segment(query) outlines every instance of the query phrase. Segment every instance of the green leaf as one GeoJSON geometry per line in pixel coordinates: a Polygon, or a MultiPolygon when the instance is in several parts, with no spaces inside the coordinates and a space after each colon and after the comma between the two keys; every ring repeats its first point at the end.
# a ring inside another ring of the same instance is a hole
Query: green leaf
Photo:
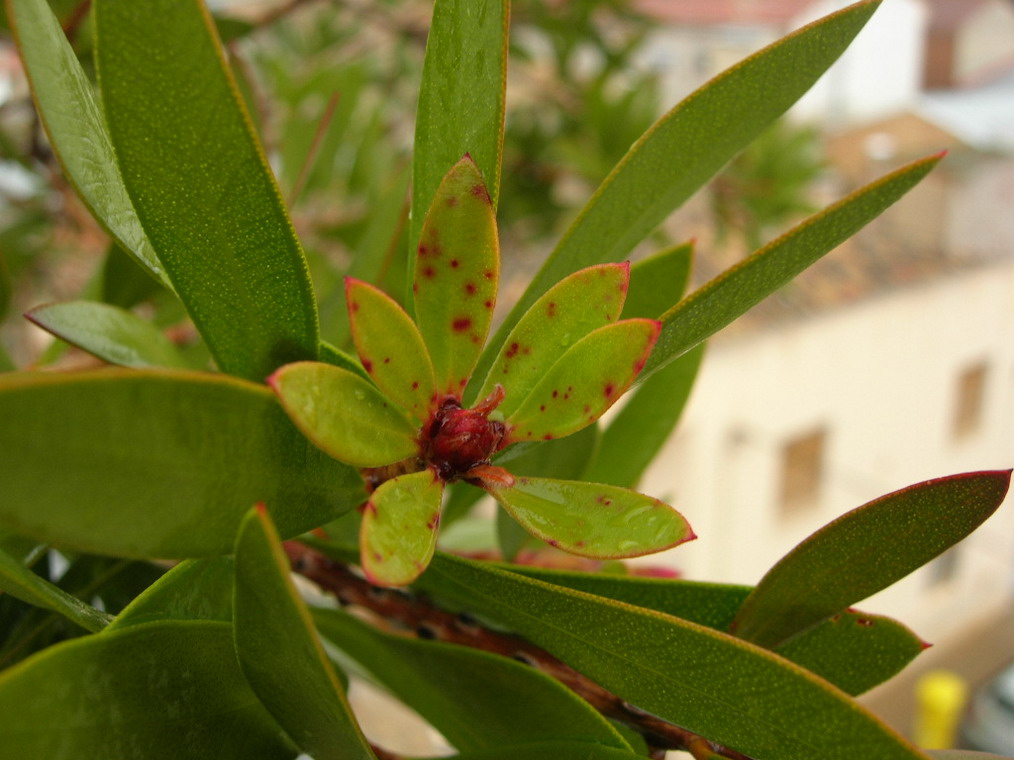
{"type": "Polygon", "coordinates": [[[582,210],[497,332],[479,369],[484,370],[502,344],[504,336],[537,298],[566,275],[595,263],[623,260],[631,249],[807,91],[844,50],[877,8],[880,2],[860,2],[790,34],[715,77],[668,112],[635,143],[582,210]]]}
{"type": "Polygon", "coordinates": [[[732,637],[673,617],[553,586],[478,563],[438,554],[419,585],[431,592],[452,600],[512,628],[617,695],[644,710],[759,760],[853,760],[859,756],[885,760],[926,760],[926,756],[826,682],[774,654],[732,637]]]}
{"type": "Polygon", "coordinates": [[[859,695],[893,677],[929,646],[904,625],[890,618],[850,609],[827,619],[774,649],[778,654],[804,667],[831,682],[850,695],[859,695]]]}
{"type": "Polygon", "coordinates": [[[345,290],[352,336],[363,366],[372,379],[387,397],[409,411],[420,422],[425,420],[435,399],[436,387],[431,360],[418,328],[405,311],[391,298],[378,289],[362,281],[346,278],[345,290]]]}
{"type": "Polygon", "coordinates": [[[185,557],[229,553],[240,520],[252,502],[265,501],[288,537],[330,521],[363,501],[362,481],[356,472],[321,453],[293,428],[267,388],[231,378],[195,373],[111,370],[77,374],[11,374],[0,377],[0,477],[5,492],[0,502],[0,523],[14,532],[83,551],[134,557],[185,557]],[[59,477],[53,477],[53,462],[59,462],[59,477]]]}
{"type": "Polygon", "coordinates": [[[240,666],[249,683],[264,705],[301,750],[319,760],[376,760],[353,717],[346,697],[318,638],[308,611],[289,576],[289,564],[272,523],[262,506],[250,510],[240,528],[235,555],[234,638],[240,666]]]}
{"type": "Polygon", "coordinates": [[[75,301],[38,307],[26,313],[26,317],[41,328],[111,364],[139,368],[149,367],[188,368],[188,363],[176,347],[158,328],[134,314],[118,307],[94,301],[75,301]]]}
{"type": "Polygon", "coordinates": [[[928,174],[941,158],[935,156],[914,162],[862,188],[806,220],[700,288],[671,309],[662,317],[663,329],[657,345],[648,362],[641,380],[730,323],[855,233],[900,198],[928,174]]]}
{"type": "Polygon", "coordinates": [[[511,332],[478,393],[478,398],[486,398],[500,383],[508,392],[498,408],[503,415],[510,416],[521,404],[550,367],[560,358],[561,350],[575,343],[596,329],[618,320],[623,307],[628,285],[630,267],[627,263],[599,265],[574,273],[549,290],[521,319],[511,332]]]}
{"type": "Polygon", "coordinates": [[[418,431],[404,411],[390,402],[374,385],[355,374],[327,364],[312,362],[300,362],[282,367],[268,379],[289,416],[300,430],[319,447],[335,458],[359,467],[377,467],[397,462],[415,454],[417,450],[416,436],[418,431]]]}
{"type": "Polygon", "coordinates": [[[384,482],[371,496],[363,513],[360,536],[361,566],[370,583],[387,586],[407,585],[415,580],[429,564],[434,552],[439,525],[443,483],[432,470],[427,470],[398,476],[384,482]]]}
{"type": "Polygon", "coordinates": [[[926,481],[884,496],[847,513],[810,536],[770,569],[744,604],[731,628],[739,637],[766,646],[777,644],[905,577],[971,533],[1000,506],[1009,486],[1011,470],[962,474],[926,481]]]}
{"type": "Polygon", "coordinates": [[[512,486],[491,486],[486,489],[509,513],[531,533],[553,546],[581,556],[600,558],[621,558],[639,556],[671,548],[695,537],[685,519],[670,506],[658,500],[629,490],[606,485],[541,478],[517,477],[512,486]]]}
{"type": "Polygon", "coordinates": [[[416,118],[410,244],[414,247],[420,239],[424,214],[445,175],[463,155],[470,154],[487,182],[491,204],[495,208],[500,180],[505,104],[506,71],[510,0],[436,0],[428,37],[416,118]]]}
{"type": "Polygon", "coordinates": [[[554,679],[524,664],[479,650],[441,642],[409,639],[380,632],[343,611],[320,609],[312,611],[320,634],[357,662],[397,698],[414,709],[461,752],[549,740],[578,740],[630,750],[628,745],[600,714],[554,679]]]}
{"type": "Polygon", "coordinates": [[[210,17],[199,0],[153,0],[143,3],[97,0],[94,7],[100,87],[110,134],[128,190],[156,253],[222,371],[259,381],[285,362],[318,357],[317,314],[307,266],[274,180],[229,71],[210,17]]]}
{"type": "Polygon", "coordinates": [[[0,753],[3,757],[90,760],[178,760],[182,757],[223,760],[290,760],[296,753],[247,685],[234,655],[231,626],[219,622],[191,621],[146,624],[66,642],[50,648],[0,674],[0,710],[6,725],[0,736],[0,753]]]}
{"type": "Polygon", "coordinates": [[[668,440],[681,416],[700,367],[704,352],[703,342],[662,369],[633,391],[630,398],[613,418],[601,437],[601,443],[595,457],[582,477],[585,480],[632,488],[636,486],[644,472],[668,440]]]}
{"type": "Polygon", "coordinates": [[[481,175],[472,160],[467,156],[455,164],[440,185],[425,219],[416,256],[413,286],[416,320],[432,359],[438,391],[460,396],[470,376],[488,333],[495,303],[499,273],[499,248],[495,215],[481,175]]]}
{"type": "Polygon", "coordinates": [[[623,318],[658,318],[680,300],[690,280],[694,249],[694,241],[665,249],[632,265],[630,272],[630,283],[623,311],[623,318]]]}
{"type": "Polygon", "coordinates": [[[150,273],[171,289],[169,281],[141,224],[118,167],[117,158],[91,85],[58,22],[44,0],[8,0],[7,7],[40,118],[65,175],[85,204],[110,235],[150,273]]]}
{"type": "Polygon", "coordinates": [[[233,593],[234,561],[230,555],[212,558],[185,560],[167,572],[123,609],[113,620],[106,631],[112,631],[132,625],[170,620],[205,620],[231,622],[233,593]]]}
{"type": "Polygon", "coordinates": [[[626,391],[640,372],[659,334],[660,324],[654,320],[636,319],[615,323],[596,329],[570,346],[547,372],[513,413],[507,417],[509,442],[544,440],[566,436],[594,422],[626,391]]]}
{"type": "Polygon", "coordinates": [[[111,620],[111,616],[85,603],[42,578],[8,553],[0,548],[0,592],[5,592],[30,604],[57,612],[88,631],[95,632],[102,630],[111,620]]]}
{"type": "MultiPolygon", "coordinates": [[[[778,654],[808,669],[852,695],[859,694],[895,675],[925,648],[926,644],[906,627],[888,618],[850,609],[814,627],[775,650],[778,654]]],[[[526,566],[501,566],[506,570],[553,584],[670,615],[725,632],[753,587],[688,581],[553,570],[526,566]]]]}
{"type": "Polygon", "coordinates": [[[319,348],[320,352],[320,361],[348,371],[358,375],[364,379],[369,380],[369,376],[358,360],[351,355],[326,342],[322,341],[319,348]]]}

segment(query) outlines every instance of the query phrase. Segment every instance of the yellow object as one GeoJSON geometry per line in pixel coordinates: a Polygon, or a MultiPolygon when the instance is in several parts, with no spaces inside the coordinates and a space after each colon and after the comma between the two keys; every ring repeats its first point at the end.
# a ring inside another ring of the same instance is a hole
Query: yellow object
{"type": "Polygon", "coordinates": [[[916,684],[917,711],[915,720],[914,739],[918,746],[928,749],[953,749],[957,729],[967,699],[968,689],[966,681],[954,672],[943,670],[934,670],[923,675],[916,684]]]}

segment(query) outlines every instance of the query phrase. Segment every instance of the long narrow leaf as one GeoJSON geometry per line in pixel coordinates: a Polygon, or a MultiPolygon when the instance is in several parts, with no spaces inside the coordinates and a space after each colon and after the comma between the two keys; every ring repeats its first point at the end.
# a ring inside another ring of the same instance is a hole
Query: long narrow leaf
{"type": "Polygon", "coordinates": [[[110,616],[78,599],[37,575],[5,551],[0,550],[0,592],[6,592],[30,604],[57,612],[88,631],[95,632],[102,630],[110,621],[110,616]]]}
{"type": "Polygon", "coordinates": [[[96,218],[122,246],[152,275],[171,288],[170,283],[141,224],[124,184],[113,147],[91,85],[57,20],[44,0],[8,0],[7,8],[41,121],[67,178],[96,218]]]}
{"type": "Polygon", "coordinates": [[[826,682],[774,654],[737,639],[676,618],[552,586],[466,560],[439,554],[422,580],[426,588],[506,624],[606,688],[640,708],[760,760],[853,760],[858,757],[875,757],[879,760],[926,760],[926,756],[826,682]]]}
{"type": "Polygon", "coordinates": [[[741,608],[732,628],[739,637],[766,646],[776,645],[824,619],[898,581],[971,533],[1000,506],[1008,489],[1011,475],[1010,470],[957,475],[928,481],[891,493],[849,512],[810,536],[770,569],[741,608]]]}
{"type": "Polygon", "coordinates": [[[107,632],[133,625],[169,620],[205,620],[232,622],[234,562],[231,556],[186,560],[175,566],[138,596],[117,615],[107,628],[107,632]]]}
{"type": "Polygon", "coordinates": [[[711,80],[668,112],[636,142],[588,202],[503,323],[480,362],[477,375],[482,378],[509,330],[540,295],[563,277],[588,265],[623,260],[638,242],[807,91],[847,47],[878,7],[879,0],[868,0],[853,5],[805,27],[767,47],[711,80]]]}
{"type": "Polygon", "coordinates": [[[630,748],[602,716],[559,683],[526,665],[481,651],[435,641],[415,640],[381,633],[346,612],[322,609],[314,611],[314,619],[323,636],[356,661],[384,686],[431,723],[457,749],[464,752],[507,745],[558,739],[592,741],[622,749],[630,748]]]}
{"type": "Polygon", "coordinates": [[[645,380],[654,372],[730,323],[855,233],[909,191],[931,171],[942,157],[938,155],[913,162],[862,188],[806,220],[700,288],[675,306],[662,317],[663,331],[640,379],[645,380]]]}
{"type": "Polygon", "coordinates": [[[359,473],[322,453],[295,429],[266,387],[212,374],[114,370],[75,375],[8,374],[0,377],[0,479],[0,525],[27,536],[89,552],[140,557],[185,557],[229,553],[241,518],[253,502],[264,501],[287,537],[326,523],[364,500],[359,473]],[[53,477],[53,462],[59,465],[59,477],[53,477]]]}
{"type": "Polygon", "coordinates": [[[250,510],[241,525],[235,555],[234,635],[239,663],[250,685],[268,710],[302,750],[317,760],[376,760],[352,714],[343,690],[318,639],[308,611],[289,577],[289,564],[281,547],[277,533],[265,510],[260,507],[250,510]]]}
{"type": "Polygon", "coordinates": [[[223,372],[259,381],[283,363],[318,357],[317,313],[307,266],[276,185],[232,79],[209,14],[199,0],[152,0],[142,3],[97,0],[94,7],[100,85],[109,131],[127,188],[154,249],[223,372]]]}
{"type": "Polygon", "coordinates": [[[416,122],[410,242],[413,249],[419,240],[425,214],[443,177],[466,154],[471,155],[483,176],[494,208],[498,197],[502,155],[508,33],[510,6],[509,0],[438,0],[435,5],[427,43],[416,122]]]}

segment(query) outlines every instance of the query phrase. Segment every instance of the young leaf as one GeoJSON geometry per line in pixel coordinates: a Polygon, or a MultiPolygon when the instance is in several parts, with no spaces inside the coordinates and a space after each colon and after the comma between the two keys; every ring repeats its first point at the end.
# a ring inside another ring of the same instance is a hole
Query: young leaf
{"type": "Polygon", "coordinates": [[[566,275],[595,263],[623,260],[639,241],[802,96],[841,54],[879,6],[879,0],[857,3],[788,35],[715,77],[668,112],[631,147],[585,206],[492,339],[478,371],[483,373],[511,328],[538,297],[566,275]]]}
{"type": "Polygon", "coordinates": [[[634,488],[647,468],[668,440],[681,416],[700,367],[704,352],[703,342],[655,374],[633,391],[630,398],[613,418],[602,434],[600,446],[595,457],[582,476],[583,480],[634,488]]]}
{"type": "Polygon", "coordinates": [[[685,291],[690,279],[694,250],[694,241],[665,249],[632,265],[630,272],[630,281],[627,298],[623,310],[623,318],[658,318],[679,301],[685,291]]]}
{"type": "Polygon", "coordinates": [[[102,302],[128,309],[165,291],[163,285],[157,280],[119,245],[114,241],[108,246],[99,276],[98,289],[98,297],[102,302]]]}
{"type": "Polygon", "coordinates": [[[103,303],[90,301],[75,301],[38,307],[26,313],[26,317],[41,328],[111,364],[135,368],[160,367],[186,369],[190,366],[177,348],[158,328],[129,311],[103,303]]]}
{"type": "Polygon", "coordinates": [[[470,154],[487,180],[492,206],[496,205],[501,172],[510,0],[439,0],[435,3],[427,43],[416,119],[410,245],[415,246],[420,239],[424,213],[444,176],[462,155],[470,154]]]}
{"type": "Polygon", "coordinates": [[[211,760],[289,760],[297,753],[250,689],[239,668],[233,647],[231,625],[217,622],[189,621],[146,624],[77,639],[53,646],[0,674],[0,715],[4,716],[5,730],[0,733],[0,756],[12,758],[47,758],[72,757],[76,760],[179,760],[181,756],[211,760]]]}
{"type": "Polygon", "coordinates": [[[146,235],[124,184],[113,147],[91,85],[57,20],[44,0],[8,0],[7,8],[41,121],[67,178],[91,212],[122,248],[133,256],[144,269],[168,288],[172,287],[146,235]]]}
{"type": "Polygon", "coordinates": [[[731,628],[740,637],[763,646],[773,646],[903,578],[971,533],[1000,506],[1009,487],[1011,471],[969,473],[934,479],[888,494],[849,512],[810,536],[772,567],[744,603],[731,628]]]}
{"type": "Polygon", "coordinates": [[[853,760],[862,756],[882,760],[927,760],[927,756],[826,682],[774,654],[735,638],[673,617],[552,586],[476,562],[438,554],[420,583],[422,588],[508,626],[633,705],[759,760],[853,760]]]}
{"type": "Polygon", "coordinates": [[[0,478],[3,485],[0,525],[20,534],[83,551],[133,557],[185,557],[229,553],[239,522],[252,502],[268,502],[284,536],[292,536],[327,522],[363,502],[362,481],[357,472],[323,454],[294,428],[266,387],[212,374],[111,370],[78,374],[11,374],[0,377],[0,478]],[[59,462],[59,477],[52,477],[52,462],[59,462]]]}
{"type": "Polygon", "coordinates": [[[435,398],[436,390],[431,360],[418,328],[405,311],[391,298],[375,287],[347,277],[345,290],[352,336],[364,368],[383,393],[412,414],[418,422],[425,420],[435,398]]]}
{"type": "Polygon", "coordinates": [[[465,752],[545,740],[580,740],[630,750],[616,730],[596,711],[555,680],[527,665],[482,651],[436,641],[415,640],[380,632],[346,612],[317,608],[312,615],[321,635],[358,663],[397,698],[414,709],[460,751],[465,752]]]}
{"type": "Polygon", "coordinates": [[[594,422],[626,391],[641,370],[659,334],[660,323],[653,320],[637,319],[610,324],[593,331],[568,347],[564,344],[559,347],[565,352],[551,367],[519,406],[506,420],[510,427],[508,438],[509,442],[543,440],[566,436],[594,422]]]}
{"type": "Polygon", "coordinates": [[[417,429],[404,411],[394,405],[369,382],[352,373],[327,364],[312,362],[300,362],[282,367],[268,379],[289,416],[300,430],[319,447],[335,458],[358,467],[375,467],[394,463],[415,454],[417,429]]]}
{"type": "Polygon", "coordinates": [[[862,188],[806,220],[700,288],[671,309],[662,317],[663,329],[656,348],[649,358],[641,379],[646,380],[652,373],[730,323],[855,233],[909,191],[930,172],[942,156],[932,156],[912,163],[862,188]]]}
{"type": "Polygon", "coordinates": [[[624,489],[598,484],[540,478],[517,477],[512,486],[488,487],[488,491],[508,512],[530,532],[551,545],[581,556],[600,558],[622,558],[639,556],[668,549],[695,537],[685,519],[670,506],[656,499],[624,489]]]}
{"type": "Polygon", "coordinates": [[[106,120],[126,186],[157,255],[222,371],[259,381],[285,362],[318,357],[317,315],[307,266],[278,190],[237,91],[208,12],[198,0],[152,0],[143,4],[97,0],[93,9],[97,41],[96,58],[106,120]]]}
{"type": "Polygon", "coordinates": [[[262,506],[250,510],[241,525],[235,552],[234,638],[240,667],[257,696],[301,750],[317,760],[376,760],[352,714],[347,699],[318,638],[308,611],[289,576],[289,564],[272,523],[262,506]]]}
{"type": "Polygon", "coordinates": [[[169,620],[204,620],[232,622],[234,560],[229,555],[202,559],[185,560],[174,567],[139,595],[116,616],[107,628],[107,632],[133,625],[169,620]]]}
{"type": "Polygon", "coordinates": [[[562,349],[576,342],[595,329],[618,320],[626,296],[630,267],[626,263],[600,265],[574,273],[549,290],[522,318],[511,332],[478,393],[478,398],[486,398],[498,383],[503,385],[508,392],[498,409],[507,417],[518,408],[545,373],[559,358],[562,349]]]}
{"type": "Polygon", "coordinates": [[[111,616],[87,604],[39,576],[5,551],[0,548],[0,592],[5,592],[30,604],[57,612],[86,630],[94,633],[102,630],[111,621],[111,616]]]}
{"type": "Polygon", "coordinates": [[[470,375],[487,336],[495,303],[499,274],[499,248],[495,215],[481,175],[474,162],[467,155],[454,165],[438,188],[422,229],[416,257],[413,289],[416,319],[432,359],[438,392],[460,395],[470,375]]]}
{"type": "Polygon", "coordinates": [[[385,482],[372,494],[364,510],[360,534],[361,566],[368,579],[377,585],[390,586],[408,585],[424,571],[433,555],[440,521],[440,512],[443,484],[430,469],[399,476],[385,482]]]}

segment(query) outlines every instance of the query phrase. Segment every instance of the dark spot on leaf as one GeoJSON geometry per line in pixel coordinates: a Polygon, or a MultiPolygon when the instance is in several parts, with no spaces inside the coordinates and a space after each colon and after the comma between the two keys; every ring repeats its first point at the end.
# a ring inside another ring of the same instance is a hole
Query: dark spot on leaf
{"type": "Polygon", "coordinates": [[[383,359],[383,363],[385,364],[389,364],[390,362],[390,357],[386,357],[383,359]]]}
{"type": "Polygon", "coordinates": [[[458,198],[455,196],[449,196],[446,200],[446,205],[450,207],[454,207],[458,205],[458,198]]]}
{"type": "Polygon", "coordinates": [[[547,540],[547,542],[551,547],[558,548],[559,546],[559,541],[552,539],[547,540]]]}
{"type": "Polygon", "coordinates": [[[476,334],[472,334],[471,339],[474,344],[481,344],[482,340],[480,336],[476,334]]]}
{"type": "Polygon", "coordinates": [[[544,412],[546,408],[545,405],[540,405],[540,412],[544,412]]]}
{"type": "Polygon", "coordinates": [[[471,189],[471,194],[488,204],[492,204],[486,188],[481,184],[476,184],[471,189]]]}
{"type": "Polygon", "coordinates": [[[495,272],[492,270],[488,270],[484,272],[484,277],[489,280],[492,280],[495,276],[495,272]]]}
{"type": "Polygon", "coordinates": [[[484,306],[488,309],[492,309],[494,305],[492,301],[493,300],[487,300],[484,302],[484,306]]]}
{"type": "Polygon", "coordinates": [[[458,259],[451,259],[450,264],[451,268],[457,268],[461,265],[458,259]]]}
{"type": "Polygon", "coordinates": [[[426,266],[422,271],[423,276],[431,280],[436,274],[436,270],[431,266],[426,266]]]}
{"type": "Polygon", "coordinates": [[[869,619],[863,618],[856,618],[856,624],[860,626],[868,627],[872,627],[874,625],[874,621],[869,619]]]}
{"type": "Polygon", "coordinates": [[[452,322],[452,327],[455,332],[463,332],[469,329],[472,325],[472,319],[469,317],[457,317],[452,322]]]}
{"type": "Polygon", "coordinates": [[[543,439],[548,441],[549,440],[553,440],[554,436],[548,433],[543,435],[543,439]]]}
{"type": "Polygon", "coordinates": [[[635,362],[633,366],[633,371],[634,369],[635,374],[639,374],[643,369],[646,363],[646,359],[642,358],[635,362]]]}
{"type": "Polygon", "coordinates": [[[531,352],[531,348],[530,346],[527,346],[523,347],[522,352],[525,355],[529,355],[531,352]]]}
{"type": "Polygon", "coordinates": [[[440,521],[440,516],[438,512],[430,518],[427,523],[427,529],[435,531],[439,527],[440,521]]]}
{"type": "Polygon", "coordinates": [[[417,381],[413,381],[411,386],[412,390],[417,390],[419,387],[419,382],[417,381]]]}
{"type": "Polygon", "coordinates": [[[464,286],[465,292],[470,295],[474,295],[477,291],[477,287],[475,283],[471,282],[466,282],[464,286]]]}
{"type": "Polygon", "coordinates": [[[519,349],[519,345],[517,342],[513,342],[505,353],[505,358],[512,358],[517,355],[519,349]]]}
{"type": "Polygon", "coordinates": [[[583,408],[584,413],[588,414],[591,410],[591,409],[590,405],[586,404],[585,404],[583,408]]]}
{"type": "Polygon", "coordinates": [[[362,362],[363,366],[367,373],[372,373],[373,368],[373,364],[371,360],[364,358],[363,357],[362,362]]]}
{"type": "Polygon", "coordinates": [[[603,392],[606,398],[611,398],[615,391],[615,387],[612,383],[608,383],[604,388],[603,392]]]}
{"type": "Polygon", "coordinates": [[[554,389],[552,392],[552,398],[557,398],[558,396],[558,390],[554,389]]]}
{"type": "Polygon", "coordinates": [[[353,301],[351,302],[350,303],[350,309],[352,312],[356,312],[359,310],[359,306],[358,302],[354,301],[353,301]]]}
{"type": "Polygon", "coordinates": [[[557,307],[555,302],[549,302],[547,306],[547,317],[552,318],[556,316],[556,309],[557,307]]]}

